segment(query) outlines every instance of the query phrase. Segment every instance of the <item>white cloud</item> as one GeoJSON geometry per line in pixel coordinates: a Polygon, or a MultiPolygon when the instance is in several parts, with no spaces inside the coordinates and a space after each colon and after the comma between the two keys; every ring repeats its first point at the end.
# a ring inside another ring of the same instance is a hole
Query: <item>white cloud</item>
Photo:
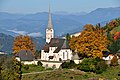
{"type": "Polygon", "coordinates": [[[27,34],[29,32],[24,31],[12,30],[7,30],[11,32],[12,32],[23,35],[27,34]]]}
{"type": "Polygon", "coordinates": [[[27,35],[26,34],[32,37],[41,37],[44,36],[40,33],[42,32],[37,32],[29,33],[25,31],[12,30],[8,30],[8,31],[13,32],[17,34],[23,35],[27,35]]]}
{"type": "Polygon", "coordinates": [[[34,37],[40,37],[44,36],[40,33],[42,32],[32,32],[34,33],[30,33],[27,35],[34,37]]]}

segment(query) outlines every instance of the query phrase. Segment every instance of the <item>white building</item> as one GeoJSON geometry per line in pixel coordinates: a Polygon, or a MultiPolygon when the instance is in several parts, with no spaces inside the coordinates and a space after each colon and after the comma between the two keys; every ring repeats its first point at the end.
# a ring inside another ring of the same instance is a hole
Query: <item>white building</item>
{"type": "Polygon", "coordinates": [[[81,32],[78,32],[71,35],[71,37],[74,37],[72,36],[77,37],[81,35],[81,32]]]}
{"type": "Polygon", "coordinates": [[[72,55],[72,51],[70,49],[66,48],[66,43],[65,39],[52,38],[50,42],[51,43],[46,43],[43,48],[41,52],[41,60],[52,61],[60,61],[71,60],[72,55]]]}
{"type": "Polygon", "coordinates": [[[21,63],[23,63],[25,65],[31,65],[32,64],[37,65],[37,62],[39,61],[35,60],[35,57],[30,50],[22,50],[18,52],[15,56],[16,56],[16,60],[21,61],[21,63]]]}
{"type": "Polygon", "coordinates": [[[62,61],[71,60],[72,55],[72,51],[68,48],[66,46],[66,40],[65,39],[55,38],[54,37],[54,30],[52,26],[52,22],[51,18],[50,7],[49,9],[48,24],[46,31],[46,42],[42,50],[41,51],[41,61],[43,64],[44,67],[45,65],[49,67],[51,67],[53,65],[54,66],[58,66],[56,67],[57,69],[59,64],[59,67],[62,61]],[[50,64],[50,65],[46,63],[50,63],[52,64],[50,64]],[[55,63],[51,63],[52,62],[56,62],[55,63]],[[57,61],[59,63],[56,63],[57,61]]]}

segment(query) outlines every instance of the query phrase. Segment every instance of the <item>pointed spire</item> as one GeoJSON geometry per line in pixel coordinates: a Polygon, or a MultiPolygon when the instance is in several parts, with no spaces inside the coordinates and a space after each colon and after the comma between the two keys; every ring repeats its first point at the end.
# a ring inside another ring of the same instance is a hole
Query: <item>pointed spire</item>
{"type": "Polygon", "coordinates": [[[51,15],[50,6],[49,4],[49,8],[48,19],[48,24],[47,29],[52,29],[52,22],[51,15]]]}

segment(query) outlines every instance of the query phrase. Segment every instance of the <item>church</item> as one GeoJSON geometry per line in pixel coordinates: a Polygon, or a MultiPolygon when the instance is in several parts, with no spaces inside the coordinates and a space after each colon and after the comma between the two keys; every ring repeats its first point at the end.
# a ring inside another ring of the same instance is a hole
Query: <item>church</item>
{"type": "MultiPolygon", "coordinates": [[[[52,23],[51,14],[50,9],[49,7],[48,21],[48,25],[46,29],[46,43],[44,45],[43,49],[41,51],[41,61],[44,61],[42,62],[46,61],[50,63],[51,62],[62,62],[67,60],[71,60],[72,55],[72,51],[66,46],[66,40],[62,38],[55,38],[54,35],[54,31],[52,23]]],[[[45,64],[48,66],[49,66],[49,64],[45,64]]],[[[43,65],[45,66],[44,62],[43,65]]]]}

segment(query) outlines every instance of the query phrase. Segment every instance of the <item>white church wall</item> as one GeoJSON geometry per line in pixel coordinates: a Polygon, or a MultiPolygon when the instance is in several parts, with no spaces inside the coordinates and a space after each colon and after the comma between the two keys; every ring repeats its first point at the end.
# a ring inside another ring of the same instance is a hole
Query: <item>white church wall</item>
{"type": "Polygon", "coordinates": [[[60,50],[58,54],[61,56],[59,57],[63,60],[67,60],[70,59],[71,60],[72,55],[72,51],[69,49],[64,49],[60,50]]]}
{"type": "Polygon", "coordinates": [[[62,63],[63,62],[46,62],[42,61],[40,62],[44,65],[41,66],[48,68],[53,68],[54,64],[56,67],[57,68],[59,68],[62,63]]]}

